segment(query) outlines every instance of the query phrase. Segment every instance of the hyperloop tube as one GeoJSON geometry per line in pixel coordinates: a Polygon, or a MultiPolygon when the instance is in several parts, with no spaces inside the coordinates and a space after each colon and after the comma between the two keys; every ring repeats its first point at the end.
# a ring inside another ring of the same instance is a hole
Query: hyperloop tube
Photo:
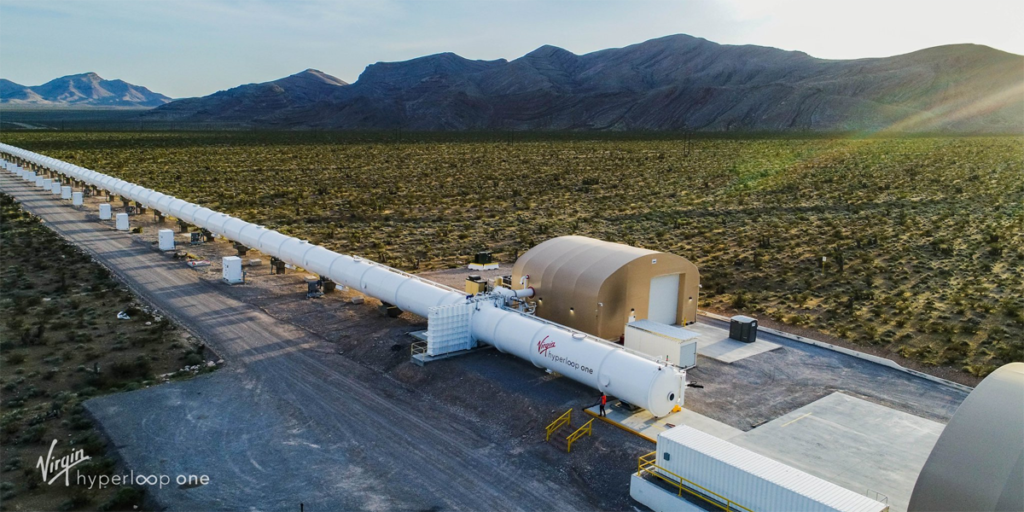
{"type": "MultiPolygon", "coordinates": [[[[119,179],[0,143],[0,151],[52,169],[153,208],[165,214],[219,234],[269,255],[329,278],[339,283],[423,317],[427,317],[434,306],[465,303],[466,297],[460,292],[358,257],[340,254],[322,247],[119,179]]],[[[504,309],[489,301],[475,302],[471,323],[471,334],[477,340],[493,345],[501,352],[511,354],[647,410],[657,417],[668,415],[682,398],[686,375],[669,366],[637,356],[611,344],[576,331],[517,312],[504,309]]],[[[45,189],[55,181],[26,173],[26,179],[45,189]]],[[[532,290],[519,290],[505,295],[531,296],[532,290]]]]}

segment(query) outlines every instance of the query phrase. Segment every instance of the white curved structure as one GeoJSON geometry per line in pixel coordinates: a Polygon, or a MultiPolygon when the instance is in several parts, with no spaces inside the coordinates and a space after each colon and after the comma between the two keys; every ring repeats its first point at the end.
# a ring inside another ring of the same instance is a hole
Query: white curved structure
{"type": "MultiPolygon", "coordinates": [[[[0,143],[0,151],[121,196],[308,270],[425,318],[433,307],[467,303],[467,298],[462,292],[358,257],[340,254],[322,247],[153,190],[65,162],[0,143]]],[[[683,400],[685,373],[667,365],[627,352],[618,346],[557,324],[501,307],[500,301],[477,300],[471,318],[471,333],[475,339],[492,345],[502,352],[512,354],[627,402],[644,408],[659,417],[669,414],[683,400]]],[[[529,297],[533,289],[498,291],[504,296],[529,297]]],[[[43,180],[44,187],[54,180],[43,180]]]]}

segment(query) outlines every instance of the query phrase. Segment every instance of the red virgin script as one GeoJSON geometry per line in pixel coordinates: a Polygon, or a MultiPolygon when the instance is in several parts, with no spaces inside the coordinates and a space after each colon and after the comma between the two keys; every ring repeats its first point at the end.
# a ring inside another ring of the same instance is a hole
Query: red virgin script
{"type": "Polygon", "coordinates": [[[538,342],[537,347],[538,352],[540,355],[544,355],[551,349],[556,347],[556,341],[547,342],[548,336],[538,342]]]}

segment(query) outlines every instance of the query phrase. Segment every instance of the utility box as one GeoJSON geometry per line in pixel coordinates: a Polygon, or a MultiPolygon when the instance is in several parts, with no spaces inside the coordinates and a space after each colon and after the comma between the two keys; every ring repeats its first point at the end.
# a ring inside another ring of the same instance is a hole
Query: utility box
{"type": "Polygon", "coordinates": [[[477,270],[490,270],[499,268],[499,264],[494,262],[493,261],[492,253],[488,251],[482,251],[475,254],[474,261],[469,266],[470,269],[477,270]]]}
{"type": "Polygon", "coordinates": [[[61,187],[61,198],[64,199],[72,199],[72,193],[73,191],[71,186],[65,186],[61,187]]]}
{"type": "Polygon", "coordinates": [[[751,317],[739,315],[731,317],[730,322],[730,332],[729,337],[736,340],[747,343],[752,343],[756,341],[757,335],[757,320],[751,317]]]}
{"type": "Polygon", "coordinates": [[[51,183],[51,188],[50,190],[53,195],[60,195],[62,186],[59,180],[53,180],[51,183]]]}
{"type": "Polygon", "coordinates": [[[129,217],[127,213],[118,213],[116,216],[115,225],[116,229],[120,231],[125,231],[129,230],[129,217]]]}
{"type": "Polygon", "coordinates": [[[45,190],[50,190],[52,187],[53,180],[48,178],[45,178],[38,181],[37,180],[37,185],[38,185],[45,190]]]}
{"type": "Polygon", "coordinates": [[[222,257],[222,274],[223,280],[229,284],[238,284],[244,282],[242,267],[242,259],[236,256],[222,257]]]}
{"type": "Polygon", "coordinates": [[[170,229],[162,229],[158,231],[158,239],[159,249],[162,251],[173,251],[175,248],[174,231],[170,229]]]}
{"type": "Polygon", "coordinates": [[[476,275],[472,275],[467,278],[465,284],[465,292],[470,295],[474,295],[486,292],[486,282],[482,280],[480,276],[476,275]]]}
{"type": "Polygon", "coordinates": [[[627,349],[642,353],[654,358],[661,358],[671,364],[684,369],[692,368],[696,366],[697,333],[685,329],[648,320],[639,320],[626,325],[624,336],[624,344],[627,349]]]}
{"type": "Polygon", "coordinates": [[[99,205],[99,219],[104,220],[110,220],[112,214],[111,205],[108,203],[104,203],[99,205]]]}
{"type": "Polygon", "coordinates": [[[75,206],[79,206],[83,205],[84,201],[84,196],[83,192],[73,192],[72,197],[72,204],[75,206]]]}
{"type": "Polygon", "coordinates": [[[45,189],[50,185],[47,182],[47,180],[40,176],[36,176],[35,183],[37,187],[45,189]]]}

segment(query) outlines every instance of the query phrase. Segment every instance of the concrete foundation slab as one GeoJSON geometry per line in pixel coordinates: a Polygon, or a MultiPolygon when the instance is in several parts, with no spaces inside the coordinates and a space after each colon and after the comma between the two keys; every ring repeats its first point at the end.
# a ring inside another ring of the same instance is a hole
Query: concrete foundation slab
{"type": "MultiPolygon", "coordinates": [[[[633,412],[623,407],[617,402],[613,402],[606,409],[607,416],[601,419],[640,436],[652,442],[656,442],[658,434],[671,428],[682,425],[686,425],[723,439],[728,439],[744,433],[743,431],[693,411],[684,408],[680,411],[661,418],[656,418],[649,412],[643,409],[633,412]]],[[[587,414],[596,417],[599,413],[599,405],[584,410],[587,414]]]]}
{"type": "Polygon", "coordinates": [[[686,329],[697,332],[701,335],[695,339],[697,343],[697,353],[706,357],[725,363],[731,363],[780,348],[778,344],[760,340],[750,343],[746,343],[729,338],[728,330],[699,322],[686,326],[686,329]]]}
{"type": "Polygon", "coordinates": [[[851,490],[888,503],[892,512],[906,511],[913,488],[921,469],[944,427],[942,424],[840,393],[833,393],[808,405],[784,415],[741,435],[731,438],[731,442],[851,490]]]}

